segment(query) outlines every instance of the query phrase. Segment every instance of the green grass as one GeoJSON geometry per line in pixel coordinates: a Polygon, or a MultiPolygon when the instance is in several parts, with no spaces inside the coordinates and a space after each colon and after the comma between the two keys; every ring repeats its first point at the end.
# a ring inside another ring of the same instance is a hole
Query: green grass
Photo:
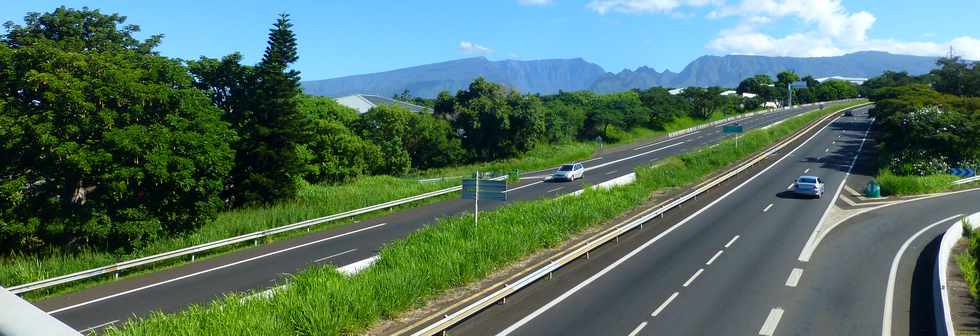
{"type": "Polygon", "coordinates": [[[760,150],[832,111],[824,110],[794,118],[775,127],[745,133],[736,152],[731,141],[725,141],[721,145],[674,157],[653,168],[638,168],[636,183],[606,191],[587,191],[580,196],[519,202],[482,214],[480,225],[474,225],[469,214],[445,218],[383,248],[380,252],[381,257],[375,265],[349,279],[329,267],[314,267],[292,277],[290,286],[269,299],[241,301],[239,293],[207,305],[197,305],[177,314],[154,314],[148,318],[131,320],[120,327],[107,330],[106,335],[237,335],[246,330],[253,335],[325,335],[358,334],[381,319],[389,319],[447,290],[483,278],[494,270],[542,249],[555,246],[587,227],[608,221],[627,211],[645,203],[655,191],[689,185],[720,169],[760,150]]]}
{"type": "Polygon", "coordinates": [[[978,285],[980,285],[980,272],[978,272],[978,256],[980,256],[980,232],[971,228],[965,221],[963,224],[963,237],[968,240],[968,248],[961,254],[956,256],[955,259],[961,271],[968,286],[969,291],[975,302],[980,302],[980,297],[978,297],[978,285]]]}
{"type": "Polygon", "coordinates": [[[563,144],[543,144],[516,158],[500,160],[492,162],[474,164],[443,168],[431,169],[423,172],[412,178],[418,178],[448,176],[468,176],[477,171],[486,172],[494,172],[504,174],[510,173],[515,171],[524,172],[550,168],[569,162],[580,161],[590,157],[597,147],[594,143],[586,142],[574,142],[563,144]]]}
{"type": "Polygon", "coordinates": [[[897,195],[910,195],[941,192],[949,190],[953,188],[952,182],[959,178],[951,175],[907,176],[896,175],[886,168],[881,171],[876,179],[879,183],[881,188],[881,192],[883,196],[897,195]]]}

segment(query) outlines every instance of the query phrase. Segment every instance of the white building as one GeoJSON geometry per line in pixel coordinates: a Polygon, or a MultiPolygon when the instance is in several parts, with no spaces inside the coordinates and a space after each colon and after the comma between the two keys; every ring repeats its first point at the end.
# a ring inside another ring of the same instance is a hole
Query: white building
{"type": "Polygon", "coordinates": [[[830,80],[838,80],[850,82],[857,85],[861,85],[869,79],[866,78],[852,77],[832,76],[831,77],[817,78],[816,80],[821,83],[830,80]]]}
{"type": "Polygon", "coordinates": [[[365,113],[373,107],[381,105],[395,105],[406,109],[413,112],[428,111],[430,110],[425,107],[409,103],[375,95],[358,94],[341,97],[335,99],[339,104],[356,110],[361,114],[365,113]]]}
{"type": "Polygon", "coordinates": [[[668,91],[669,94],[673,95],[677,95],[682,94],[685,90],[685,88],[676,88],[668,91]]]}

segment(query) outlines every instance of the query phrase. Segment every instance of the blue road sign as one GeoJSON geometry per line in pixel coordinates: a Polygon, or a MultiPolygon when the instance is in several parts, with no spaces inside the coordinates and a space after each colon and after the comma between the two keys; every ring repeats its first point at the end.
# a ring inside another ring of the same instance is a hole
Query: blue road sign
{"type": "Polygon", "coordinates": [[[742,133],[743,131],[743,126],[738,124],[729,124],[731,125],[727,125],[723,126],[723,132],[727,134],[732,133],[742,133]]]}
{"type": "MultiPolygon", "coordinates": [[[[506,201],[506,181],[500,180],[484,180],[479,180],[479,199],[484,200],[493,200],[506,201]]],[[[477,182],[473,179],[464,179],[462,182],[462,199],[476,199],[477,182]]]]}
{"type": "Polygon", "coordinates": [[[951,168],[950,170],[950,174],[955,176],[962,177],[972,177],[976,175],[976,171],[974,169],[968,168],[951,168]]]}

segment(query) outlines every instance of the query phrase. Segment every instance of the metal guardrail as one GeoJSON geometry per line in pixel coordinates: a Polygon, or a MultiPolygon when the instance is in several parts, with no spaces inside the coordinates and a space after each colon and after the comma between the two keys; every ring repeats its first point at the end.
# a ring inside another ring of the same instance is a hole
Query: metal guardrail
{"type": "Polygon", "coordinates": [[[980,181],[980,175],[979,175],[968,178],[961,179],[953,182],[954,185],[958,185],[968,183],[979,181],[980,181]]]}
{"type": "Polygon", "coordinates": [[[189,255],[193,256],[199,253],[231,245],[258,239],[285,232],[300,229],[327,222],[347,218],[366,213],[454,192],[461,190],[461,186],[452,187],[391,201],[371,206],[273,228],[215,241],[148,256],[69,274],[20,285],[9,287],[9,291],[16,294],[20,294],[35,290],[108,274],[115,273],[118,277],[118,272],[129,269],[189,255]]]}
{"type": "Polygon", "coordinates": [[[427,326],[412,334],[414,336],[423,336],[434,335],[443,331],[527,286],[545,277],[569,263],[641,225],[662,214],[692,199],[723,182],[724,182],[759,162],[767,158],[768,154],[784,148],[839,112],[868,105],[867,103],[841,109],[815,122],[801,132],[794,136],[762,152],[736,168],[708,182],[701,185],[691,192],[666,204],[639,218],[623,224],[613,229],[559,257],[544,266],[490,294],[451,314],[446,315],[438,321],[427,326]]]}
{"type": "Polygon", "coordinates": [[[776,112],[782,109],[786,109],[812,106],[822,104],[832,104],[853,101],[858,99],[845,99],[843,100],[839,100],[826,102],[802,104],[786,108],[779,108],[742,114],[737,115],[726,118],[708,123],[673,132],[668,133],[667,137],[672,137],[685,134],[726,123],[737,120],[749,118],[759,115],[776,112]]]}
{"type": "MultiPolygon", "coordinates": [[[[362,208],[264,230],[188,247],[158,254],[125,261],[109,265],[33,282],[9,287],[9,291],[15,294],[21,294],[32,291],[108,274],[114,274],[118,277],[121,271],[190,255],[193,259],[196,254],[219,248],[224,247],[262,238],[289,231],[310,227],[315,225],[392,207],[461,190],[461,185],[448,188],[362,208]]],[[[700,125],[672,133],[667,136],[670,137],[691,132],[736,119],[745,118],[773,111],[761,111],[738,116],[731,117],[708,124],[700,125]]],[[[507,179],[506,175],[497,178],[507,179]]]]}

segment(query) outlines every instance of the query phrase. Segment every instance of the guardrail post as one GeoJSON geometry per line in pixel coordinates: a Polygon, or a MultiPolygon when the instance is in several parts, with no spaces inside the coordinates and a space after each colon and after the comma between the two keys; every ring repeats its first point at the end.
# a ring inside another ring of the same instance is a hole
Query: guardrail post
{"type": "Polygon", "coordinates": [[[549,272],[549,280],[553,279],[553,272],[549,272]]]}
{"type": "Polygon", "coordinates": [[[115,279],[118,279],[119,277],[119,273],[117,270],[114,274],[115,279]]]}
{"type": "Polygon", "coordinates": [[[587,258],[585,259],[589,260],[590,258],[590,251],[586,252],[586,256],[587,258]]]}
{"type": "Polygon", "coordinates": [[[195,260],[196,255],[195,254],[191,254],[191,262],[194,262],[195,260]]]}
{"type": "Polygon", "coordinates": [[[258,244],[258,239],[254,239],[253,242],[254,243],[253,246],[257,246],[258,244]]]}

